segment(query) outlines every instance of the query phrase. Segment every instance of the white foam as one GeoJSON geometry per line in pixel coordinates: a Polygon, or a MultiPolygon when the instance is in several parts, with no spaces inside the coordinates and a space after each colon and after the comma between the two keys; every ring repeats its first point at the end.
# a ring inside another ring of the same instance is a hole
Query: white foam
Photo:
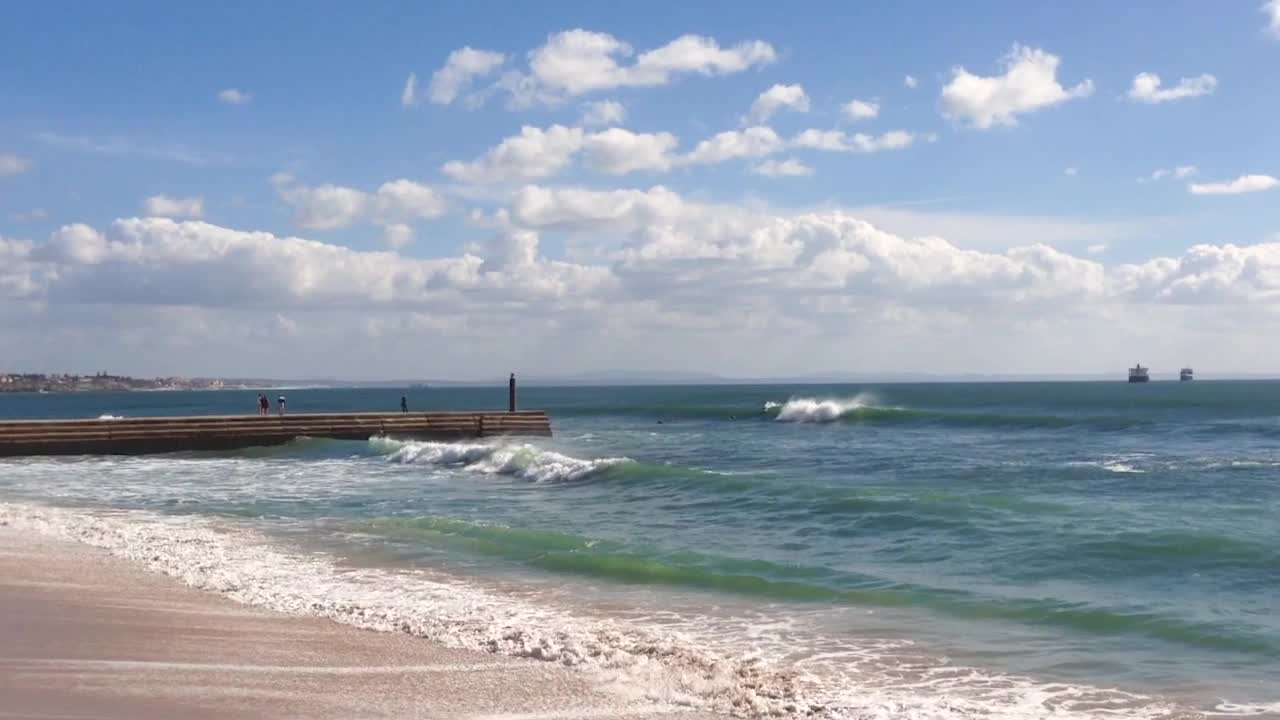
{"type": "MultiPolygon", "coordinates": [[[[757,646],[726,644],[682,626],[679,632],[665,631],[651,623],[576,613],[532,598],[494,592],[454,578],[422,570],[345,569],[316,554],[282,550],[257,533],[204,520],[139,513],[97,514],[0,502],[0,525],[71,539],[102,548],[199,589],[217,592],[237,601],[282,612],[316,616],[367,629],[410,634],[450,647],[558,662],[594,674],[609,687],[632,696],[742,716],[842,720],[885,718],[1021,720],[1050,717],[1066,720],[1102,718],[1151,719],[1195,714],[1148,697],[1116,690],[1056,684],[951,665],[942,659],[915,653],[904,641],[867,641],[795,662],[786,658],[791,646],[774,655],[757,646]]],[[[1213,714],[1255,715],[1263,705],[1224,702],[1213,714]]]]}
{"type": "Polygon", "coordinates": [[[875,398],[867,393],[861,393],[853,398],[843,399],[793,398],[780,406],[772,401],[765,404],[765,409],[779,408],[777,421],[808,423],[834,421],[858,409],[874,406],[875,398]]]}
{"type": "Polygon", "coordinates": [[[389,455],[390,462],[462,467],[468,470],[484,474],[512,476],[539,483],[569,482],[585,478],[608,468],[634,461],[621,457],[586,459],[576,458],[553,451],[539,448],[527,443],[494,445],[473,443],[447,443],[402,441],[379,437],[370,441],[374,448],[389,455]]]}
{"type": "Polygon", "coordinates": [[[103,414],[96,419],[103,420],[117,420],[124,419],[123,416],[107,414],[103,414]]]}

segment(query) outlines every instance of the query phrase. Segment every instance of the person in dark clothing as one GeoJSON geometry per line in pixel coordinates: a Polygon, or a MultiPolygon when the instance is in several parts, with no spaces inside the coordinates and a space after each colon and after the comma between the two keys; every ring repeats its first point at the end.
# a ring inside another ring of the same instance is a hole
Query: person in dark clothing
{"type": "Polygon", "coordinates": [[[260,393],[258,397],[259,414],[263,416],[269,415],[269,407],[270,409],[269,401],[265,394],[260,393]]]}
{"type": "Polygon", "coordinates": [[[408,413],[407,396],[402,396],[400,401],[400,405],[402,413],[408,413]]]}

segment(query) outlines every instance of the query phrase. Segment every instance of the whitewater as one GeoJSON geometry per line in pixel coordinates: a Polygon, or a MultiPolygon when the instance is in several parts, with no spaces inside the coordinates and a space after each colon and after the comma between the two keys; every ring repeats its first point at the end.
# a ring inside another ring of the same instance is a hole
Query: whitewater
{"type": "MultiPolygon", "coordinates": [[[[529,390],[524,403],[550,411],[557,437],[440,443],[381,436],[357,442],[302,439],[286,446],[224,453],[0,460],[0,524],[94,545],[182,583],[250,605],[422,638],[426,642],[568,665],[621,693],[743,717],[846,718],[1115,718],[1274,717],[1280,714],[1280,522],[1278,383],[1196,385],[1062,384],[836,387],[550,388],[529,390]]],[[[195,402],[226,413],[236,393],[30,397],[0,412],[88,417],[188,413],[195,402]]],[[[291,396],[291,407],[354,411],[395,403],[403,392],[317,390],[291,396]]],[[[462,408],[493,402],[482,390],[435,390],[431,401],[462,408]]]]}

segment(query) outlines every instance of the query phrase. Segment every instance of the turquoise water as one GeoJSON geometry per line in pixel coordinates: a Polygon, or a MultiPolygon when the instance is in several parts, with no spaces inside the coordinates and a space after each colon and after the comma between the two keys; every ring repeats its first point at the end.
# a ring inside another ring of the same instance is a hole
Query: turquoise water
{"type": "MultiPolygon", "coordinates": [[[[1188,383],[1049,383],[523,389],[521,405],[551,412],[555,438],[446,445],[385,439],[360,442],[302,441],[282,448],[130,459],[86,458],[0,461],[0,500],[94,509],[119,508],[211,518],[263,532],[288,546],[323,550],[347,565],[401,570],[427,568],[569,616],[612,617],[673,632],[723,653],[758,654],[773,667],[813,674],[826,713],[838,718],[849,695],[917,696],[930,717],[962,705],[965,713],[1036,717],[1064,710],[1158,717],[1221,713],[1275,716],[1280,706],[1280,382],[1198,382],[1188,383]],[[1062,688],[1119,688],[1124,697],[1070,705],[1062,688]]],[[[0,396],[0,418],[253,412],[254,392],[0,396]]],[[[396,409],[402,390],[295,390],[287,391],[292,411],[396,409]]],[[[413,408],[502,408],[506,388],[408,390],[413,408]]]]}

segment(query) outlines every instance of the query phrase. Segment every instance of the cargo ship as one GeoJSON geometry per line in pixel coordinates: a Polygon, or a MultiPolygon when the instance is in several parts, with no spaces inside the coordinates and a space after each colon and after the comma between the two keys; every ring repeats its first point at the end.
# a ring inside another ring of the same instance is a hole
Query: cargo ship
{"type": "Polygon", "coordinates": [[[1189,367],[1185,367],[1181,369],[1179,378],[1181,382],[1185,382],[1192,381],[1194,377],[1193,369],[1189,367]]]}
{"type": "Polygon", "coordinates": [[[1128,370],[1128,383],[1144,383],[1149,382],[1149,368],[1142,367],[1139,363],[1136,366],[1128,370]]]}

